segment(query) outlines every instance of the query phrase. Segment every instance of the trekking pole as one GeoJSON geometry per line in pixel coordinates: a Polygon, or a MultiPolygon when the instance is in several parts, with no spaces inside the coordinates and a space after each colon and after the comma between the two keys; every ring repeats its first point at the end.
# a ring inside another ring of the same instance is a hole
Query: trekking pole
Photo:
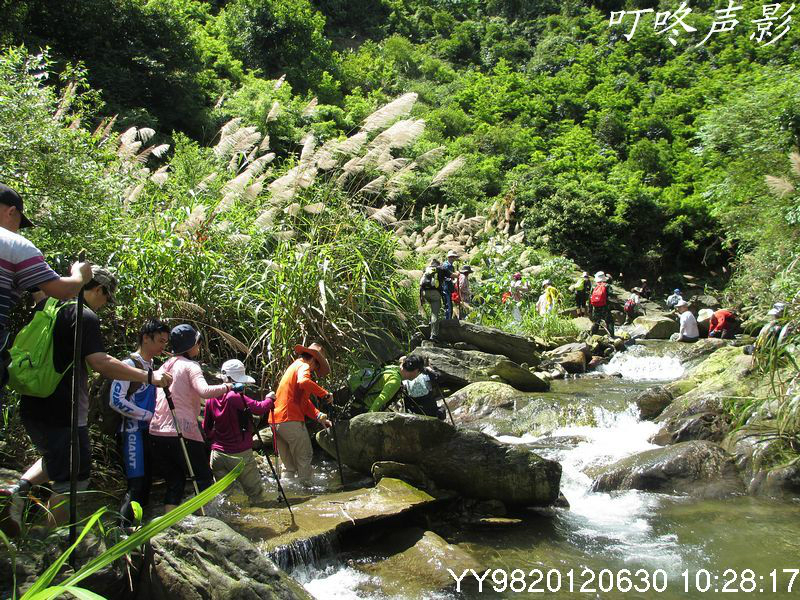
{"type": "MultiPolygon", "coordinates": [[[[83,286],[81,286],[77,297],[72,375],[72,403],[70,449],[70,473],[69,506],[69,542],[70,546],[74,544],[77,538],[77,480],[80,460],[79,437],[78,431],[80,382],[78,370],[81,359],[82,335],[82,325],[84,294],[83,286]]],[[[85,262],[86,250],[80,250],[78,262],[85,262]]],[[[72,552],[70,562],[74,569],[76,556],[72,552]]]]}
{"type": "MultiPolygon", "coordinates": [[[[191,463],[185,441],[177,421],[175,413],[175,409],[169,387],[163,388],[170,412],[172,416],[176,431],[190,477],[192,481],[196,496],[200,494],[199,488],[197,482],[191,463]]],[[[203,507],[200,507],[201,515],[206,516],[203,507]]]]}
{"type": "Polygon", "coordinates": [[[292,522],[293,527],[297,527],[294,515],[291,506],[280,482],[280,479],[272,462],[267,453],[263,454],[266,458],[276,482],[280,496],[282,497],[288,509],[291,516],[292,522]]]}
{"type": "Polygon", "coordinates": [[[452,424],[454,428],[456,427],[451,410],[445,398],[440,386],[438,382],[433,382],[437,392],[442,399],[452,424]]]}
{"type": "Polygon", "coordinates": [[[334,440],[335,449],[338,469],[341,484],[343,488],[345,484],[339,447],[338,442],[338,436],[335,432],[335,428],[339,421],[338,419],[334,422],[332,422],[331,433],[330,433],[334,440]]]}

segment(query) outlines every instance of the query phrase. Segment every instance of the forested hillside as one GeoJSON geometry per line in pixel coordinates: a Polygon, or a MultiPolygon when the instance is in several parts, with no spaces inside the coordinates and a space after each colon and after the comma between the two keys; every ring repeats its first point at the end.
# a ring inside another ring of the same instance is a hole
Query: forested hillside
{"type": "MultiPolygon", "coordinates": [[[[674,38],[653,28],[654,13],[645,13],[629,40],[633,15],[610,27],[610,12],[633,8],[676,11],[671,3],[433,0],[344,1],[340,0],[94,0],[62,2],[1,0],[0,42],[7,47],[23,44],[30,54],[49,47],[47,87],[75,96],[70,108],[89,132],[105,117],[119,115],[110,131],[125,132],[130,126],[153,128],[157,142],[171,143],[170,152],[218,143],[218,129],[236,116],[268,137],[275,169],[289,168],[310,131],[317,146],[357,131],[366,116],[380,105],[409,92],[419,94],[410,118],[424,121],[424,131],[404,146],[394,148],[392,158],[413,157],[442,147],[439,167],[460,156],[464,164],[440,185],[430,186],[432,171],[409,170],[401,190],[379,189],[365,202],[373,206],[396,205],[397,218],[416,217],[409,230],[431,224],[419,219],[423,206],[447,204],[469,218],[502,207],[510,215],[510,234],[521,228],[527,244],[570,257],[583,266],[653,276],[739,267],[731,296],[739,305],[768,304],[793,292],[798,281],[790,268],[796,255],[797,194],[787,181],[773,184],[778,195],[771,195],[764,176],[780,178],[792,172],[788,156],[800,139],[799,36],[793,21],[783,36],[767,45],[753,36],[763,5],[747,1],[736,15],[738,27],[706,36],[722,4],[695,1],[687,21],[697,30],[674,38]]],[[[2,178],[25,188],[25,173],[4,159],[0,165],[2,178]]],[[[783,29],[778,18],[772,29],[776,38],[783,29]]],[[[174,160],[168,171],[179,173],[174,160]]]]}

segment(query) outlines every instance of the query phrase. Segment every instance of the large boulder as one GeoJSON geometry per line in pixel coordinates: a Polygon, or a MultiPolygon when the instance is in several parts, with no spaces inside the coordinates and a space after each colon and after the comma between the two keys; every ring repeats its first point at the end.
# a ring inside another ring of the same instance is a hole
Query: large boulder
{"type": "Polygon", "coordinates": [[[690,305],[690,309],[696,312],[705,309],[711,310],[712,312],[721,308],[720,302],[716,297],[705,294],[691,296],[687,301],[690,305]]]}
{"type": "Polygon", "coordinates": [[[441,384],[445,387],[459,389],[471,383],[482,381],[502,381],[522,391],[545,391],[549,389],[549,382],[540,378],[506,357],[477,351],[466,351],[426,346],[415,349],[411,354],[421,356],[434,368],[441,373],[441,384]]]}
{"type": "Polygon", "coordinates": [[[651,420],[659,416],[664,409],[671,403],[673,399],[672,395],[667,389],[662,386],[656,386],[656,387],[648,389],[639,394],[634,400],[639,410],[641,420],[651,420]]]}
{"type": "Polygon", "coordinates": [[[552,364],[557,365],[561,365],[567,373],[576,374],[581,374],[586,372],[587,358],[583,351],[577,350],[566,354],[562,354],[546,361],[545,365],[548,366],[552,364]]]}
{"type": "Polygon", "coordinates": [[[318,443],[332,456],[336,456],[337,450],[331,435],[338,436],[338,452],[343,463],[363,473],[370,473],[374,463],[388,461],[417,465],[439,488],[452,490],[466,497],[480,499],[495,499],[509,504],[527,506],[550,506],[558,499],[561,470],[560,463],[544,459],[529,451],[514,445],[502,443],[487,435],[473,431],[462,431],[434,418],[395,413],[367,413],[337,424],[334,431],[324,430],[317,434],[318,443]]]}
{"type": "Polygon", "coordinates": [[[152,559],[146,581],[147,591],[139,596],[157,600],[170,600],[177,598],[188,600],[270,598],[285,600],[299,599],[312,600],[311,596],[244,537],[219,520],[207,517],[189,517],[151,539],[152,559]]]}
{"type": "Polygon", "coordinates": [[[491,415],[499,409],[511,409],[519,399],[527,398],[526,394],[507,384],[489,381],[473,383],[457,391],[446,399],[448,405],[456,421],[460,423],[469,422],[491,415]]]}
{"type": "Polygon", "coordinates": [[[638,317],[634,320],[634,325],[637,332],[642,331],[644,339],[669,339],[671,335],[679,331],[679,326],[678,322],[666,316],[654,315],[646,315],[638,317]]]}
{"type": "Polygon", "coordinates": [[[520,335],[509,333],[499,329],[481,326],[473,323],[453,319],[440,321],[439,341],[450,344],[463,343],[473,346],[483,352],[491,354],[502,355],[517,363],[538,364],[538,352],[540,348],[535,341],[520,335]]]}
{"type": "Polygon", "coordinates": [[[686,494],[703,497],[720,497],[745,491],[732,457],[716,444],[705,441],[692,441],[647,451],[628,457],[602,469],[592,485],[592,491],[601,492],[634,489],[653,492],[686,494]]]}
{"type": "Polygon", "coordinates": [[[590,332],[593,326],[592,320],[584,316],[572,318],[572,322],[579,331],[580,332],[590,332]]]}

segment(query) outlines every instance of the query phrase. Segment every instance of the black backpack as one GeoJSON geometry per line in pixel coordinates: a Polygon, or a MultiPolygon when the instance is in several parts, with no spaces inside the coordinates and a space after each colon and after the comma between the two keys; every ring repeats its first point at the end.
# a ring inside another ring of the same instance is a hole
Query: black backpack
{"type": "MultiPolygon", "coordinates": [[[[115,435],[120,429],[123,417],[120,413],[114,410],[110,405],[110,398],[111,386],[114,380],[107,378],[103,378],[99,390],[99,398],[100,430],[103,434],[111,436],[115,435]]],[[[127,401],[145,384],[138,382],[130,382],[126,396],[127,401]]],[[[136,355],[132,354],[128,356],[135,364],[139,368],[147,371],[147,367],[136,355]]]]}
{"type": "Polygon", "coordinates": [[[428,290],[432,289],[437,290],[441,289],[441,273],[439,268],[430,266],[425,268],[420,286],[422,290],[428,290]]]}

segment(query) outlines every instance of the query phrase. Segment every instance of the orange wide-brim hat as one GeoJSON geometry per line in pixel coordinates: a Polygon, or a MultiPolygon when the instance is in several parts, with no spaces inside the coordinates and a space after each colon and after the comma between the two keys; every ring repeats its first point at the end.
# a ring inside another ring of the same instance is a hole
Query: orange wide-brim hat
{"type": "Polygon", "coordinates": [[[331,372],[330,366],[324,354],[324,350],[320,344],[313,343],[306,347],[299,344],[295,346],[294,350],[297,355],[305,353],[312,355],[315,358],[319,365],[318,374],[319,377],[324,377],[331,372]]]}

